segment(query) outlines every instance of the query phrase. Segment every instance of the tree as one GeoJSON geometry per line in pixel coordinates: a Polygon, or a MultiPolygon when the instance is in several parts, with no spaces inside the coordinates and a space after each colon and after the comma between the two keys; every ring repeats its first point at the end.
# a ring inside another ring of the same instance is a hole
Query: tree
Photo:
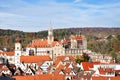
{"type": "Polygon", "coordinates": [[[117,54],[113,51],[111,51],[111,55],[113,59],[117,57],[117,54]]]}
{"type": "Polygon", "coordinates": [[[75,60],[77,64],[78,62],[79,64],[84,61],[84,58],[81,56],[79,56],[77,55],[75,60]]]}

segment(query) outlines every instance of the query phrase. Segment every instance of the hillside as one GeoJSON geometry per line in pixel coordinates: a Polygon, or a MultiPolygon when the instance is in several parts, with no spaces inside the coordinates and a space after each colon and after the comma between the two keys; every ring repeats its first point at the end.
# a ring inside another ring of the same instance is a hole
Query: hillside
{"type": "MultiPolygon", "coordinates": [[[[21,40],[21,44],[22,42],[23,47],[27,47],[25,46],[30,42],[31,42],[32,39],[39,38],[47,38],[47,31],[33,32],[26,32],[15,30],[6,30],[0,29],[0,49],[3,49],[5,47],[9,49],[7,50],[11,50],[15,48],[14,47],[15,38],[19,37],[21,40]]],[[[91,40],[91,38],[96,37],[101,37],[111,35],[115,34],[113,35],[120,35],[120,28],[66,28],[64,29],[55,29],[54,31],[54,35],[55,39],[61,39],[65,37],[68,38],[69,35],[73,34],[77,35],[75,34],[79,34],[81,33],[86,36],[88,40],[91,40]]]]}

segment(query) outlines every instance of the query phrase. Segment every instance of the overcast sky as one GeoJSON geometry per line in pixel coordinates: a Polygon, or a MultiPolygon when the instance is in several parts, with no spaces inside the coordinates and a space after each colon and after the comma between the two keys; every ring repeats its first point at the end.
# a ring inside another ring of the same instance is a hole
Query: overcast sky
{"type": "Polygon", "coordinates": [[[27,32],[35,32],[45,30],[47,30],[50,25],[50,21],[54,29],[63,28],[68,28],[75,27],[73,28],[80,27],[120,27],[120,0],[0,0],[0,29],[6,29],[21,30],[27,32]]]}

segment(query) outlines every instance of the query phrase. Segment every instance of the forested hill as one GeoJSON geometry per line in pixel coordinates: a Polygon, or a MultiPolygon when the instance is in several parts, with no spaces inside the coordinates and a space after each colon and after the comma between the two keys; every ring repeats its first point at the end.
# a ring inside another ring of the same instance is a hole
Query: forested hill
{"type": "MultiPolygon", "coordinates": [[[[3,49],[5,47],[10,48],[14,48],[14,46],[15,38],[19,37],[21,40],[21,42],[24,48],[29,42],[31,42],[32,39],[39,38],[47,38],[47,33],[48,35],[47,31],[33,32],[26,32],[15,30],[6,30],[0,29],[0,49],[3,49]]],[[[65,37],[67,37],[72,34],[79,34],[81,33],[87,36],[87,37],[90,36],[102,36],[115,34],[116,35],[120,35],[120,28],[67,28],[65,29],[55,29],[54,31],[54,35],[55,39],[61,39],[65,37]]]]}

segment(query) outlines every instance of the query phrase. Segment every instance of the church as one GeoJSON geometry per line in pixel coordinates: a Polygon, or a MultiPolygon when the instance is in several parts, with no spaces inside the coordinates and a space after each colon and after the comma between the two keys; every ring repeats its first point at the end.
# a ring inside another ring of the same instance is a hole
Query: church
{"type": "Polygon", "coordinates": [[[53,59],[57,57],[58,56],[72,55],[76,56],[77,55],[81,55],[84,50],[87,50],[87,41],[85,37],[86,36],[80,35],[82,34],[78,35],[72,35],[68,38],[70,39],[64,39],[56,41],[55,42],[54,37],[53,28],[51,27],[49,27],[48,31],[48,35],[47,39],[36,39],[32,40],[32,42],[27,45],[26,50],[26,55],[48,55],[53,59]]]}
{"type": "Polygon", "coordinates": [[[17,38],[16,37],[15,48],[14,52],[0,52],[0,62],[2,63],[6,61],[8,59],[10,63],[17,65],[15,66],[19,66],[19,64],[23,61],[20,59],[24,59],[21,57],[25,56],[26,58],[30,58],[30,56],[34,56],[32,58],[37,56],[41,57],[39,56],[48,56],[53,60],[58,56],[64,56],[71,55],[75,57],[77,55],[82,55],[82,54],[86,49],[87,51],[87,41],[85,37],[86,36],[80,35],[82,34],[78,35],[72,35],[68,38],[70,39],[64,39],[56,41],[54,39],[54,35],[53,28],[51,27],[49,27],[48,32],[48,37],[45,39],[33,39],[26,47],[26,51],[24,51],[26,52],[22,51],[22,46],[20,42],[20,40],[21,39],[17,38]]]}

